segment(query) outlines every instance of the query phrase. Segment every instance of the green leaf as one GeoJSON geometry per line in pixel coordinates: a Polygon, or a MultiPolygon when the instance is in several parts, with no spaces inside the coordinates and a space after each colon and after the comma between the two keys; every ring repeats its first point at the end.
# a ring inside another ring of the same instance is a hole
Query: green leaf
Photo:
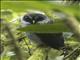
{"type": "Polygon", "coordinates": [[[42,33],[48,33],[52,32],[50,33],[55,32],[57,33],[62,32],[69,32],[70,31],[66,25],[62,23],[56,23],[52,24],[41,24],[43,25],[36,24],[27,26],[23,28],[18,29],[23,32],[29,32],[42,33]]]}

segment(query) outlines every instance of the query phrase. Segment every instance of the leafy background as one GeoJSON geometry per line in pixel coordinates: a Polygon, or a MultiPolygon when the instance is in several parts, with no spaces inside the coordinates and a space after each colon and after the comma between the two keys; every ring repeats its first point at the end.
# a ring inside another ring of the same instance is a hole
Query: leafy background
{"type": "MultiPolygon", "coordinates": [[[[3,19],[4,19],[5,23],[2,23],[1,26],[1,39],[0,41],[2,42],[0,46],[1,47],[3,52],[2,52],[1,56],[0,54],[2,60],[33,60],[31,59],[36,60],[40,60],[38,59],[43,60],[41,59],[45,60],[46,52],[45,53],[46,49],[47,48],[43,49],[45,48],[41,48],[37,49],[37,45],[31,42],[28,37],[24,37],[26,36],[22,33],[26,31],[31,32],[40,32],[38,33],[45,32],[71,32],[71,31],[64,23],[62,19],[65,17],[61,17],[59,14],[59,16],[54,13],[56,12],[60,13],[59,12],[65,15],[65,14],[70,16],[74,16],[78,21],[80,24],[80,5],[78,4],[70,4],[69,2],[67,3],[68,2],[64,3],[65,2],[59,3],[55,1],[47,2],[49,1],[14,1],[16,0],[12,1],[9,1],[1,0],[1,16],[0,18],[3,19]],[[55,24],[49,25],[33,25],[26,28],[28,29],[19,27],[20,26],[20,22],[18,18],[19,17],[23,15],[23,14],[27,12],[27,10],[37,10],[42,11],[53,20],[57,21],[56,22],[55,24]],[[5,27],[10,26],[10,30],[13,32],[11,32],[15,39],[11,40],[13,39],[9,37],[12,37],[8,35],[10,34],[6,31],[8,29],[5,27]],[[18,30],[16,29],[21,28],[18,30]],[[16,56],[15,54],[16,52],[16,56]],[[51,3],[52,2],[54,3],[51,3]],[[13,42],[15,43],[12,43],[13,42]],[[38,53],[39,52],[41,53],[38,53]]],[[[73,48],[71,49],[73,50],[69,50],[68,48],[68,54],[74,50],[79,44],[79,41],[73,36],[65,40],[65,45],[69,45],[70,47],[70,49],[73,48]]],[[[51,48],[48,54],[49,57],[48,60],[57,60],[56,56],[57,58],[58,56],[58,60],[62,57],[60,55],[62,52],[62,50],[59,51],[51,48]]],[[[77,54],[80,53],[80,51],[79,52],[78,50],[80,50],[80,48],[78,48],[78,49],[77,52],[79,53],[75,53],[73,54],[68,58],[66,59],[71,60],[75,60],[80,54],[77,54]]]]}

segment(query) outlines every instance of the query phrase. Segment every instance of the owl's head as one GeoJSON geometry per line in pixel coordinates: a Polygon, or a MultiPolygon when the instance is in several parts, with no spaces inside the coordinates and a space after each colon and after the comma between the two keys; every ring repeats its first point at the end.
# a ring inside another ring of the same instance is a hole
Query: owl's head
{"type": "Polygon", "coordinates": [[[48,18],[45,14],[37,13],[28,13],[30,14],[26,14],[22,17],[21,21],[24,26],[26,26],[32,24],[50,24],[54,22],[48,18]]]}

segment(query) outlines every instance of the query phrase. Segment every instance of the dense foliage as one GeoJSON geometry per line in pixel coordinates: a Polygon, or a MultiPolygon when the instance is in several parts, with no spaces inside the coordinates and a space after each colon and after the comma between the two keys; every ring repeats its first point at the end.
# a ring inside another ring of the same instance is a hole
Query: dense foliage
{"type": "Polygon", "coordinates": [[[1,32],[0,30],[1,35],[0,42],[1,42],[0,47],[1,48],[0,51],[0,55],[2,60],[61,60],[59,59],[64,60],[62,59],[69,60],[80,60],[80,31],[80,4],[78,3],[79,4],[73,3],[73,4],[68,2],[64,3],[66,2],[59,2],[53,1],[53,4],[52,2],[44,1],[1,1],[1,15],[0,19],[1,25],[0,24],[1,32]],[[63,50],[58,50],[45,46],[47,47],[42,46],[44,47],[38,47],[37,44],[36,44],[31,41],[30,40],[24,33],[26,31],[31,33],[32,32],[44,33],[42,32],[72,32],[73,34],[71,37],[70,34],[64,35],[65,39],[65,43],[66,51],[67,51],[64,58],[63,54],[63,50]],[[55,23],[50,25],[33,25],[29,26],[26,28],[27,27],[21,28],[21,26],[20,17],[24,15],[26,13],[30,11],[30,12],[34,11],[38,10],[36,11],[41,11],[43,12],[51,19],[55,21],[55,23]],[[66,23],[67,21],[67,25],[66,23]],[[69,22],[71,23],[68,23],[69,22]]]}

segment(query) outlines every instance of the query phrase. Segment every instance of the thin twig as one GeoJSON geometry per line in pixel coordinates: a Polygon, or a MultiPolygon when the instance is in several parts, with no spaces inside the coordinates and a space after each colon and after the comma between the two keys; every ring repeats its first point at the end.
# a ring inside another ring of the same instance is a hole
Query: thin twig
{"type": "Polygon", "coordinates": [[[68,58],[75,53],[73,52],[77,52],[75,51],[78,50],[80,47],[80,46],[79,46],[75,48],[71,53],[64,57],[64,60],[68,58]]]}
{"type": "Polygon", "coordinates": [[[31,57],[31,50],[28,45],[28,43],[24,40],[26,39],[23,39],[28,48],[28,52],[31,57]]]}

